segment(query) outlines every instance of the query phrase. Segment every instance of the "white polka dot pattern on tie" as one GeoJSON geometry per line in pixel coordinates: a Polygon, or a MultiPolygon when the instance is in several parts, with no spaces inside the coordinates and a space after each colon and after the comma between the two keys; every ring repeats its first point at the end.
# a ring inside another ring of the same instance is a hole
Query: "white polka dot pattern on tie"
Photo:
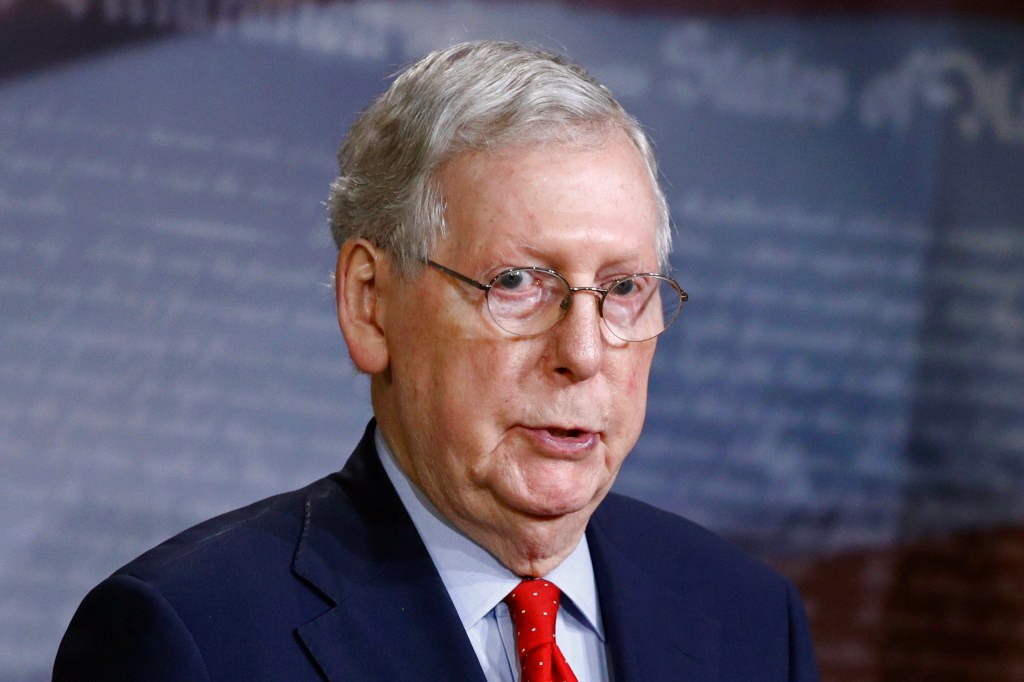
{"type": "Polygon", "coordinates": [[[561,594],[559,589],[548,581],[533,579],[523,581],[506,599],[516,632],[516,638],[520,653],[521,682],[578,682],[576,678],[558,647],[555,638],[558,605],[561,594]],[[539,605],[550,600],[553,608],[539,605]]]}

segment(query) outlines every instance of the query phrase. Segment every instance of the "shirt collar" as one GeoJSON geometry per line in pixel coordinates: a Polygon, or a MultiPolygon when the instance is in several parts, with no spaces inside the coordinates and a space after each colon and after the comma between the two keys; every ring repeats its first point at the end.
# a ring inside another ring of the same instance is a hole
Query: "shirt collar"
{"type": "MultiPolygon", "coordinates": [[[[456,608],[464,628],[468,629],[489,613],[522,579],[503,565],[488,552],[452,525],[399,467],[379,428],[375,433],[375,444],[385,470],[424,543],[456,608]]],[[[586,535],[564,561],[544,577],[558,586],[582,619],[603,642],[604,634],[598,604],[596,584],[586,535]]]]}

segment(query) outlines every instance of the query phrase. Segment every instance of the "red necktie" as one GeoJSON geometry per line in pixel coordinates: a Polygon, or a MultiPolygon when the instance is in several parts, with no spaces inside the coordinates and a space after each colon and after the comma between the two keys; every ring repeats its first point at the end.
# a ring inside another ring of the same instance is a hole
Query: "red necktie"
{"type": "Polygon", "coordinates": [[[555,641],[555,624],[561,594],[559,588],[544,579],[528,579],[519,584],[504,600],[508,605],[516,635],[516,640],[522,674],[519,682],[578,682],[555,641]]]}

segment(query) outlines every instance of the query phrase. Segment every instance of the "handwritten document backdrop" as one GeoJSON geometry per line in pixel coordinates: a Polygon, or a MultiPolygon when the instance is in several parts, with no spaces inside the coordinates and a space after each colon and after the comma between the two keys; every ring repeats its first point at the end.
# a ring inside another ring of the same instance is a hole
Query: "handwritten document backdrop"
{"type": "MultiPolygon", "coordinates": [[[[705,524],[789,571],[806,592],[826,679],[907,679],[933,665],[932,679],[1024,679],[1019,647],[994,668],[991,646],[965,652],[961,668],[936,664],[939,653],[865,635],[898,599],[891,588],[909,556],[927,568],[971,548],[1002,547],[992,565],[1024,567],[1024,315],[1024,27],[995,21],[848,15],[703,17],[652,11],[634,14],[539,3],[343,3],[239,14],[226,22],[169,1],[160,3],[106,2],[88,16],[111,25],[169,28],[155,37],[14,74],[0,83],[0,599],[0,680],[45,679],[62,630],[88,588],[135,554],[201,518],[308,481],[340,467],[369,415],[366,381],[352,370],[334,319],[330,278],[334,255],[321,206],[335,168],[333,154],[351,120],[402,63],[453,41],[489,36],[530,40],[567,52],[591,68],[645,124],[657,145],[677,233],[673,272],[692,296],[677,327],[659,343],[645,433],[616,487],[705,524]],[[858,634],[841,629],[858,617],[868,625],[858,634]],[[860,596],[844,605],[834,597],[849,590],[860,596]],[[954,548],[935,556],[934,538],[954,548]]],[[[1004,569],[999,616],[1008,641],[1024,642],[1018,582],[1004,569]]],[[[84,5],[68,2],[55,10],[72,23],[84,5]]]]}

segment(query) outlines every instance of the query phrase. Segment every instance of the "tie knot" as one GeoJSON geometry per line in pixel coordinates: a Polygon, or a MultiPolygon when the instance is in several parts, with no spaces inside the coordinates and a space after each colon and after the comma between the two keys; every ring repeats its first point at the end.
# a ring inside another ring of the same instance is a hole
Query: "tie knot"
{"type": "Polygon", "coordinates": [[[516,633],[517,646],[527,651],[545,643],[553,642],[555,635],[555,624],[561,593],[558,587],[548,581],[541,579],[528,579],[520,583],[504,600],[508,606],[516,633]]]}

